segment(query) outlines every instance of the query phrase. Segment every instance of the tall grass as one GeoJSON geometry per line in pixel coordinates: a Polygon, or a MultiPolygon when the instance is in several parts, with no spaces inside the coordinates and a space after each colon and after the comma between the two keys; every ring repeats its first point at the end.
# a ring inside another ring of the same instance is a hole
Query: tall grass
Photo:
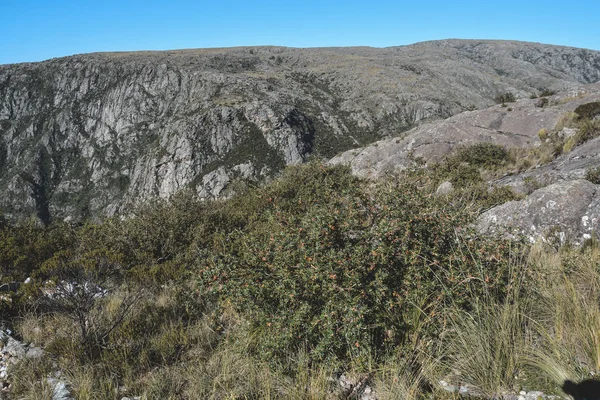
{"type": "Polygon", "coordinates": [[[525,350],[531,342],[527,332],[527,320],[521,303],[508,301],[502,304],[489,303],[476,300],[471,311],[459,313],[452,321],[448,334],[446,351],[447,355],[446,363],[450,370],[456,374],[457,383],[465,384],[473,388],[473,393],[478,393],[489,397],[493,397],[514,388],[517,375],[524,365],[524,356],[525,350]]]}
{"type": "MultiPolygon", "coordinates": [[[[529,357],[532,365],[537,368],[556,384],[561,384],[565,379],[579,380],[596,376],[600,373],[600,250],[594,246],[583,250],[572,250],[554,254],[549,262],[545,263],[544,274],[537,283],[539,294],[534,313],[536,317],[536,334],[539,339],[538,346],[534,347],[529,357]]],[[[541,263],[549,259],[548,254],[540,253],[533,262],[541,263]]]]}

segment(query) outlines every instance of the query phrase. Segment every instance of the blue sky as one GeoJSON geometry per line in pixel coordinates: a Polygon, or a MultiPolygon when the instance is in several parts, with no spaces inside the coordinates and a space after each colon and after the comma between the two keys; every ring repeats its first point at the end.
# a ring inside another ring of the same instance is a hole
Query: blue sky
{"type": "Polygon", "coordinates": [[[421,41],[449,38],[500,39],[520,40],[572,46],[600,50],[600,0],[576,0],[556,2],[552,0],[430,1],[357,1],[305,0],[301,1],[175,0],[109,0],[99,1],[77,0],[0,0],[0,64],[41,60],[80,53],[104,51],[149,50],[257,45],[279,45],[297,47],[342,46],[364,45],[378,47],[402,45],[421,41]]]}

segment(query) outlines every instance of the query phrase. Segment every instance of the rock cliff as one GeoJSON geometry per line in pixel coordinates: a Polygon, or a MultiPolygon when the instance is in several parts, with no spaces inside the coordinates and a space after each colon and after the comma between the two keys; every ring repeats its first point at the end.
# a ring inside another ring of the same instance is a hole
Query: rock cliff
{"type": "MultiPolygon", "coordinates": [[[[268,180],[286,165],[304,162],[311,154],[328,158],[340,152],[401,133],[421,123],[492,105],[496,96],[508,92],[522,99],[543,89],[567,90],[600,80],[600,52],[581,49],[518,42],[446,40],[391,48],[339,48],[299,49],[268,47],[79,55],[37,63],[0,66],[0,207],[8,216],[19,217],[36,214],[43,220],[109,215],[125,212],[141,201],[154,197],[166,197],[183,188],[191,188],[206,198],[228,195],[232,182],[268,180]]],[[[522,141],[536,140],[525,134],[522,141]]]]}

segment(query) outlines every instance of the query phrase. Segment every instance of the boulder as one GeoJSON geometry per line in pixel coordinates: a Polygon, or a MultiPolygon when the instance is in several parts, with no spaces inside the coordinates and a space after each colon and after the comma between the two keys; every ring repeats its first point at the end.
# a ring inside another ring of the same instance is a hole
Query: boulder
{"type": "Polygon", "coordinates": [[[548,103],[548,99],[544,97],[545,98],[540,98],[535,104],[536,107],[541,108],[545,107],[548,103]]]}
{"type": "Polygon", "coordinates": [[[600,192],[597,185],[582,179],[555,183],[535,191],[523,200],[509,202],[491,209],[480,216],[477,222],[477,228],[483,234],[525,235],[531,242],[541,239],[545,241],[564,243],[571,242],[580,246],[586,239],[591,239],[594,232],[598,232],[600,217],[600,192]]]}
{"type": "Polygon", "coordinates": [[[436,195],[440,196],[444,196],[450,194],[454,189],[452,183],[448,181],[444,181],[446,182],[441,183],[436,190],[436,195]]]}

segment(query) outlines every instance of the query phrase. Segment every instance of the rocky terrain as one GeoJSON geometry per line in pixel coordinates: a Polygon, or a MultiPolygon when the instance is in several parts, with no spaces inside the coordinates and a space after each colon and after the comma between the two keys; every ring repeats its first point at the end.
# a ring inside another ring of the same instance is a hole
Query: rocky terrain
{"type": "Polygon", "coordinates": [[[483,111],[472,111],[436,125],[422,126],[401,136],[406,131],[425,122],[491,106],[498,95],[509,93],[522,100],[544,89],[571,93],[576,99],[582,85],[600,81],[600,52],[581,49],[518,42],[447,40],[390,48],[338,48],[300,49],[269,47],[78,55],[39,63],[0,66],[0,207],[7,216],[20,217],[36,214],[43,220],[70,218],[76,219],[127,212],[138,203],[153,197],[166,197],[186,187],[207,198],[227,196],[238,181],[256,182],[271,178],[286,165],[304,162],[312,155],[329,158],[338,153],[392,136],[404,138],[383,142],[401,147],[382,145],[342,155],[333,162],[350,162],[357,173],[375,165],[374,173],[401,166],[414,157],[439,156],[458,143],[482,140],[521,146],[536,146],[538,129],[553,125],[566,107],[575,107],[575,103],[556,104],[543,109],[532,108],[533,100],[518,101],[511,112],[499,106],[483,111]],[[510,116],[524,113],[532,109],[527,118],[513,122],[510,116]],[[368,152],[390,156],[375,162],[368,152]]]}
{"type": "MultiPolygon", "coordinates": [[[[349,164],[356,175],[375,178],[389,172],[415,165],[418,161],[435,162],[459,147],[485,142],[497,144],[507,148],[531,148],[540,146],[542,142],[538,134],[543,129],[551,132],[565,115],[573,111],[580,105],[600,100],[600,84],[592,84],[563,92],[548,97],[548,104],[543,107],[536,106],[541,99],[521,99],[513,103],[494,106],[474,111],[462,113],[444,120],[437,121],[414,128],[398,138],[385,139],[361,148],[349,150],[331,159],[330,164],[349,164]]],[[[579,147],[571,153],[565,155],[552,163],[516,176],[511,176],[498,180],[497,184],[516,186],[522,185],[524,179],[530,176],[540,177],[544,176],[547,181],[554,180],[561,174],[582,178],[587,168],[600,163],[600,159],[594,160],[595,141],[590,141],[579,147]],[[586,164],[575,168],[573,164],[564,160],[578,160],[583,158],[587,160],[586,164]],[[565,165],[559,169],[555,165],[565,165]]]]}
{"type": "MultiPolygon", "coordinates": [[[[421,162],[430,163],[438,161],[456,149],[478,143],[486,142],[500,145],[506,148],[538,148],[548,142],[547,132],[555,132],[558,137],[566,139],[576,133],[576,128],[564,127],[564,121],[579,106],[600,100],[600,84],[593,84],[544,98],[543,102],[539,99],[521,99],[516,102],[464,113],[412,129],[402,137],[382,140],[365,147],[347,151],[329,161],[333,164],[345,164],[350,165],[354,174],[365,177],[376,178],[388,173],[417,165],[421,162]]],[[[582,244],[597,232],[600,219],[600,203],[597,196],[599,186],[584,179],[589,171],[600,166],[598,147],[600,137],[586,141],[546,163],[540,162],[521,172],[496,179],[489,183],[498,186],[508,186],[527,197],[523,200],[510,202],[487,211],[479,218],[478,227],[482,233],[506,233],[510,235],[521,234],[534,241],[540,238],[558,244],[571,243],[582,244]]],[[[439,187],[439,192],[447,193],[451,188],[447,183],[439,187]]]]}
{"type": "Polygon", "coordinates": [[[479,230],[485,233],[505,232],[509,234],[524,234],[533,242],[539,237],[558,245],[567,243],[582,244],[598,231],[600,220],[600,192],[597,185],[586,180],[580,179],[553,184],[535,191],[522,201],[512,201],[496,207],[482,214],[479,220],[479,230]]]}

